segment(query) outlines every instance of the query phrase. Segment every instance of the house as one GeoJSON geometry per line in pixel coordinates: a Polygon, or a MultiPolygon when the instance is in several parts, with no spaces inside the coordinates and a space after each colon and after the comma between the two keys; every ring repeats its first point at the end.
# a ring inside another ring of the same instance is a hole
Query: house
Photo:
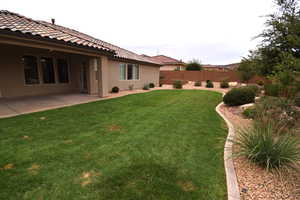
{"type": "Polygon", "coordinates": [[[37,95],[59,94],[70,93],[86,93],[103,97],[107,96],[113,87],[119,87],[120,90],[128,90],[131,85],[135,88],[141,88],[146,84],[150,83],[159,84],[159,69],[161,64],[150,59],[132,52],[77,31],[56,24],[53,18],[51,23],[43,21],[37,21],[15,13],[2,10],[0,13],[0,97],[32,96],[37,95]]]}
{"type": "Polygon", "coordinates": [[[143,56],[152,60],[152,61],[160,63],[163,66],[159,69],[162,71],[172,71],[176,70],[180,71],[181,70],[185,70],[185,63],[183,61],[179,60],[163,55],[151,56],[143,55],[143,56]]]}

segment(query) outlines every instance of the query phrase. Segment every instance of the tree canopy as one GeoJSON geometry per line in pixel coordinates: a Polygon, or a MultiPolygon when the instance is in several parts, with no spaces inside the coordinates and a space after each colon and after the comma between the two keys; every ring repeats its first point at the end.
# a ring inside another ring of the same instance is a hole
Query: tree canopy
{"type": "Polygon", "coordinates": [[[202,66],[200,61],[196,59],[194,59],[190,61],[186,64],[186,70],[189,71],[200,71],[202,70],[202,66]]]}

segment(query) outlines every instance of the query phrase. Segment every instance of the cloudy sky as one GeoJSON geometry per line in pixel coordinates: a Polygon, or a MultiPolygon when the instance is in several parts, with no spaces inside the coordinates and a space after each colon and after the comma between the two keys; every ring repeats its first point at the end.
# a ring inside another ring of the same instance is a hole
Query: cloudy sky
{"type": "Polygon", "coordinates": [[[1,1],[0,9],[12,11],[31,18],[40,20],[51,21],[51,18],[55,18],[57,24],[72,28],[140,54],[144,54],[153,55],[162,54],[186,61],[193,59],[199,59],[205,64],[227,64],[240,61],[243,56],[247,55],[248,50],[253,49],[259,41],[251,39],[260,33],[264,27],[265,18],[263,16],[272,12],[274,8],[272,0],[180,0],[94,0],[76,1],[62,0],[40,1],[28,0],[24,1],[14,0],[1,1]]]}

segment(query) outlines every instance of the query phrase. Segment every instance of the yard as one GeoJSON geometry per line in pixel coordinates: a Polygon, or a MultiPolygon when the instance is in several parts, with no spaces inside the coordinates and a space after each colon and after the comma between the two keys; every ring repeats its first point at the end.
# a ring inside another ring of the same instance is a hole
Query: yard
{"type": "Polygon", "coordinates": [[[193,90],[165,90],[133,95],[53,110],[4,119],[0,119],[0,199],[56,200],[61,199],[178,199],[226,199],[226,190],[223,154],[224,141],[227,135],[227,129],[225,124],[215,111],[215,107],[222,99],[221,94],[209,91],[193,90]]]}

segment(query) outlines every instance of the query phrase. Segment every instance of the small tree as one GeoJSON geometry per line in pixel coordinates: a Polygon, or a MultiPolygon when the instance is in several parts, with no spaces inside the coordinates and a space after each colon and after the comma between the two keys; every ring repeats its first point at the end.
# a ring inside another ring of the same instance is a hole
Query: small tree
{"type": "Polygon", "coordinates": [[[248,82],[256,73],[256,63],[253,59],[249,58],[249,59],[244,58],[238,68],[239,69],[237,69],[243,82],[249,83],[248,82]]]}
{"type": "Polygon", "coordinates": [[[186,65],[186,70],[189,71],[200,71],[202,70],[202,66],[200,61],[196,59],[192,59],[194,60],[188,62],[186,65]]]}

